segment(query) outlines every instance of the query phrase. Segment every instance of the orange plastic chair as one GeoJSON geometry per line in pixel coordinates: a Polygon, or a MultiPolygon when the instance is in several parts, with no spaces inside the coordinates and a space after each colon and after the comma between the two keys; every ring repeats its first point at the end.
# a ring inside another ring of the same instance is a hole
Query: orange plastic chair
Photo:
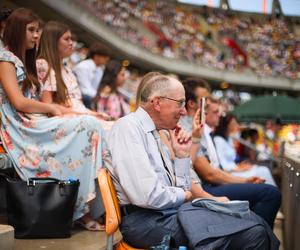
{"type": "Polygon", "coordinates": [[[3,146],[1,142],[0,144],[0,153],[6,153],[6,151],[3,146]]]}
{"type": "MultiPolygon", "coordinates": [[[[107,170],[103,168],[100,172],[98,176],[98,181],[103,201],[106,212],[106,220],[105,224],[107,237],[107,250],[114,250],[113,241],[113,237],[114,233],[118,230],[121,219],[121,213],[115,188],[111,178],[107,170]]],[[[115,247],[116,250],[142,250],[130,246],[122,239],[115,247]]]]}

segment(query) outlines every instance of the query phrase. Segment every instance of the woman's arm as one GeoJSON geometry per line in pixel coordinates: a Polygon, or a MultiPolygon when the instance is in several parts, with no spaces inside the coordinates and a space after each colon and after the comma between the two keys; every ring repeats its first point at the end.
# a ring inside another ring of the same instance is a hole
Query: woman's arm
{"type": "MultiPolygon", "coordinates": [[[[64,107],[60,105],[62,110],[63,110],[63,113],[73,114],[80,115],[86,115],[86,114],[98,117],[99,118],[105,120],[111,120],[111,117],[107,115],[104,113],[98,113],[94,111],[87,109],[87,111],[85,112],[79,112],[75,111],[71,108],[64,107]]],[[[45,103],[53,103],[53,91],[44,90],[42,93],[41,97],[41,101],[45,103]]]]}
{"type": "Polygon", "coordinates": [[[41,102],[24,97],[24,96],[19,87],[17,82],[16,75],[16,70],[12,63],[6,62],[0,62],[0,81],[5,92],[10,102],[15,108],[17,110],[21,112],[30,113],[49,113],[53,115],[61,115],[62,112],[57,105],[43,103],[41,102]]]}
{"type": "Polygon", "coordinates": [[[42,102],[47,103],[53,103],[53,92],[51,91],[44,90],[43,92],[42,90],[41,100],[42,102]]]}
{"type": "Polygon", "coordinates": [[[99,112],[101,111],[97,112],[89,109],[88,108],[86,114],[91,115],[104,120],[109,121],[113,120],[113,118],[107,114],[103,112],[99,112]]]}

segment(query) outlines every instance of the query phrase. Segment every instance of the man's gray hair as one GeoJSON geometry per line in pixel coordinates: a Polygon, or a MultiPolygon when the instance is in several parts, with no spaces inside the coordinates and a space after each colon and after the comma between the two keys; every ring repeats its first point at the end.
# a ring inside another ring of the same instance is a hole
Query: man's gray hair
{"type": "Polygon", "coordinates": [[[171,81],[172,78],[168,76],[162,75],[158,75],[149,79],[149,81],[145,83],[144,87],[141,91],[141,102],[144,103],[148,101],[152,98],[156,96],[165,96],[166,94],[167,93],[174,89],[174,86],[171,81]]]}

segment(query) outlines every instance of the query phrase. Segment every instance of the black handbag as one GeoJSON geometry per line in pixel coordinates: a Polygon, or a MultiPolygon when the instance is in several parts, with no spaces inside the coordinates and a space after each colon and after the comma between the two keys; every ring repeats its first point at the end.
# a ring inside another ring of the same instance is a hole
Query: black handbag
{"type": "Polygon", "coordinates": [[[77,198],[79,185],[80,184],[78,180],[73,180],[64,181],[52,178],[30,178],[26,181],[23,181],[15,179],[6,178],[6,190],[7,204],[8,224],[12,225],[15,229],[15,238],[65,238],[70,237],[74,207],[77,198]]]}

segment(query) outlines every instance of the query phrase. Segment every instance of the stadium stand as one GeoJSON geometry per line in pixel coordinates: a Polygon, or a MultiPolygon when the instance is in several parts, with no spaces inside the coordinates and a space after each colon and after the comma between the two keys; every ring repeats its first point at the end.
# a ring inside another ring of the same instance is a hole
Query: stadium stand
{"type": "Polygon", "coordinates": [[[85,1],[77,0],[79,4],[85,4],[91,12],[123,38],[133,43],[138,44],[154,53],[170,58],[184,59],[198,64],[223,70],[238,71],[251,70],[260,76],[281,76],[293,79],[300,79],[300,40],[293,31],[293,27],[283,18],[273,18],[260,15],[255,16],[229,12],[218,8],[192,7],[178,4],[172,1],[134,1],[126,2],[118,0],[113,2],[105,0],[85,1]],[[131,24],[139,22],[157,38],[154,42],[147,33],[143,33],[131,24]]]}

